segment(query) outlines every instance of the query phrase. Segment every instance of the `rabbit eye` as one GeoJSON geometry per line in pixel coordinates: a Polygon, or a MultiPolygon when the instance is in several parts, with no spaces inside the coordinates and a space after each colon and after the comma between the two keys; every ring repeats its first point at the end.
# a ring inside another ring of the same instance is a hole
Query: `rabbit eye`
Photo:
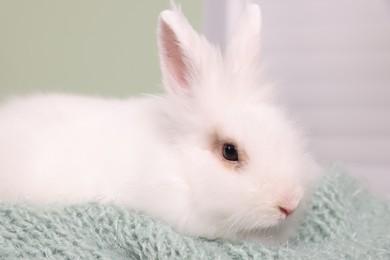
{"type": "Polygon", "coordinates": [[[239,159],[238,152],[235,146],[235,145],[228,143],[224,143],[222,147],[222,154],[225,159],[229,161],[238,161],[239,159]]]}

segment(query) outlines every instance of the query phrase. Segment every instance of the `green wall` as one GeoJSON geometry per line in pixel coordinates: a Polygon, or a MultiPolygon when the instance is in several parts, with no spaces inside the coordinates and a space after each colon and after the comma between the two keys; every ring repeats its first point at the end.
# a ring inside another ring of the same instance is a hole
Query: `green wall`
{"type": "MultiPolygon", "coordinates": [[[[168,0],[143,1],[127,0],[69,0],[65,1],[43,0],[0,0],[0,98],[10,95],[25,93],[33,93],[38,91],[49,92],[64,92],[94,94],[106,96],[121,96],[139,93],[153,93],[161,91],[161,80],[156,43],[156,29],[158,13],[170,6],[168,0]]],[[[201,29],[201,1],[181,1],[183,11],[197,30],[201,29]]]]}

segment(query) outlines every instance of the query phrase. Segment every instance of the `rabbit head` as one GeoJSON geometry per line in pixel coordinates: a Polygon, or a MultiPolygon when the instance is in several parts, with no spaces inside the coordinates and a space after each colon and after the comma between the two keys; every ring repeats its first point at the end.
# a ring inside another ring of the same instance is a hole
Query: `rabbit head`
{"type": "Polygon", "coordinates": [[[259,234],[270,237],[287,232],[290,228],[309,191],[308,187],[314,178],[312,171],[314,164],[309,154],[305,150],[305,143],[301,133],[274,102],[272,88],[263,82],[260,63],[260,34],[261,18],[259,6],[250,3],[242,16],[236,29],[223,53],[200,35],[196,33],[176,6],[160,14],[158,35],[160,59],[167,103],[166,116],[169,123],[166,128],[170,130],[170,137],[178,150],[182,159],[183,170],[181,174],[188,186],[188,196],[191,203],[191,214],[186,217],[191,224],[184,228],[192,234],[206,234],[207,238],[226,237],[234,240],[259,234]],[[191,218],[198,219],[191,222],[191,218]]]}

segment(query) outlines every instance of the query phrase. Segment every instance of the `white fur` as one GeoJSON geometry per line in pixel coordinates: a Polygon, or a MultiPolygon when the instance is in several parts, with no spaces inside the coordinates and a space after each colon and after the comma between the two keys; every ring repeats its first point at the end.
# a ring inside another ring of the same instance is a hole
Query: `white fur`
{"type": "Polygon", "coordinates": [[[118,203],[162,219],[183,233],[212,239],[222,237],[232,240],[246,239],[268,243],[283,241],[296,229],[300,215],[318,174],[316,165],[310,155],[306,153],[303,138],[281,110],[273,103],[271,88],[262,82],[259,62],[260,50],[260,11],[257,5],[249,5],[238,26],[224,55],[195,32],[177,7],[162,12],[159,21],[159,43],[163,80],[167,92],[165,96],[115,100],[66,95],[38,95],[10,100],[0,108],[0,199],[8,201],[25,201],[33,203],[73,203],[94,200],[118,203]],[[235,167],[220,156],[221,151],[215,148],[215,136],[223,140],[232,141],[245,153],[245,163],[239,167],[235,167]],[[295,213],[286,219],[278,206],[296,209],[295,213]]]}

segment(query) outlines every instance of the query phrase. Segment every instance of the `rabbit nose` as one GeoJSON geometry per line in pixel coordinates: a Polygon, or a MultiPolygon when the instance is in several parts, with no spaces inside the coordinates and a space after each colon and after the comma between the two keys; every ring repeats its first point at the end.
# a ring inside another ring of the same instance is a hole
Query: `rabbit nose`
{"type": "Polygon", "coordinates": [[[303,194],[303,192],[297,189],[291,189],[282,195],[276,203],[276,207],[280,212],[284,214],[285,218],[286,218],[292,214],[300,204],[303,194]]]}
{"type": "Polygon", "coordinates": [[[283,206],[278,206],[278,209],[287,217],[294,212],[295,208],[290,208],[283,206]]]}
{"type": "Polygon", "coordinates": [[[286,218],[293,213],[298,206],[300,202],[300,199],[298,198],[288,198],[290,199],[285,199],[279,202],[277,205],[278,210],[285,215],[286,218]]]}

